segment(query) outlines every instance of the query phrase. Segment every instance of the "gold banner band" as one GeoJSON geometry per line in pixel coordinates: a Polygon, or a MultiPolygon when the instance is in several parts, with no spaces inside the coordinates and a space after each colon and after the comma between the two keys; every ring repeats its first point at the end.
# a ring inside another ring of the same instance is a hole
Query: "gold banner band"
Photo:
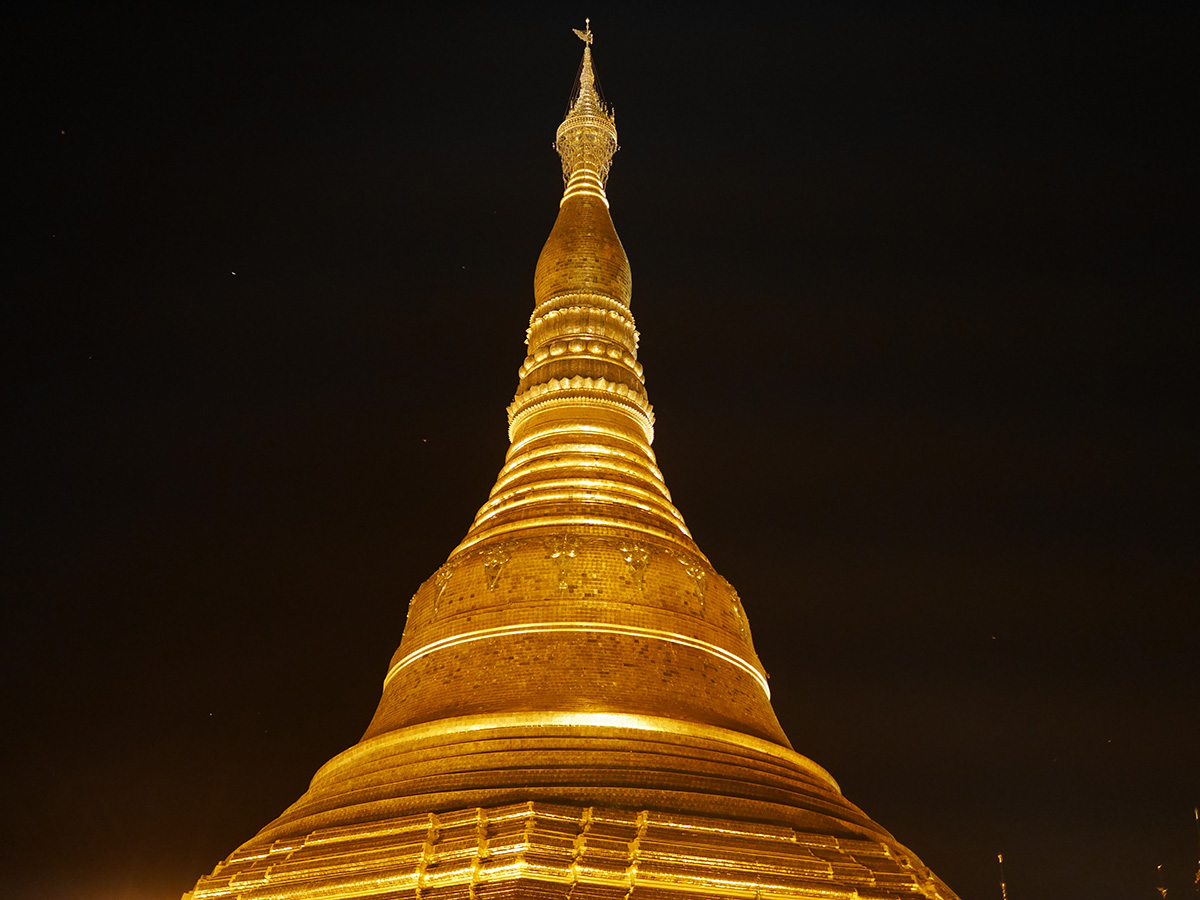
{"type": "Polygon", "coordinates": [[[407,654],[391,667],[384,681],[385,689],[392,678],[410,664],[432,653],[471,642],[509,636],[536,633],[600,633],[661,640],[700,650],[743,670],[757,682],[768,700],[770,696],[769,686],[764,674],[748,662],[735,654],[714,644],[674,632],[624,625],[620,626],[596,622],[544,622],[506,626],[461,633],[430,643],[407,654]]]}

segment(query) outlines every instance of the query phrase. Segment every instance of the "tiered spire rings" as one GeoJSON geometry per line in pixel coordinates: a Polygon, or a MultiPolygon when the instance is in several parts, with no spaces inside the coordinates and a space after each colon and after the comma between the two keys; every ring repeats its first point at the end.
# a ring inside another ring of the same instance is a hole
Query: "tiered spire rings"
{"type": "Polygon", "coordinates": [[[673,504],[651,450],[655,422],[637,355],[639,337],[630,308],[632,285],[629,262],[612,222],[604,188],[618,143],[613,113],[599,96],[592,61],[592,31],[588,30],[575,32],[585,43],[576,92],[557,134],[555,146],[562,159],[565,187],[557,220],[539,258],[534,277],[535,305],[527,335],[528,353],[518,372],[520,381],[509,414],[511,449],[492,493],[456,554],[489,538],[537,529],[613,528],[632,538],[663,538],[700,557],[680,514],[673,504]]]}

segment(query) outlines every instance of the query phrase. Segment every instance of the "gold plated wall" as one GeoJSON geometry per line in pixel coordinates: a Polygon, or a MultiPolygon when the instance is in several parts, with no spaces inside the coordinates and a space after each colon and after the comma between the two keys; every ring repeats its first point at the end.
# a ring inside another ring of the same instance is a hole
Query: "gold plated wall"
{"type": "Polygon", "coordinates": [[[955,895],[888,833],[847,800],[826,770],[792,750],[771,709],[769,688],[739,596],[696,546],[671,498],[653,455],[654,418],[637,353],[630,266],[610,216],[606,182],[618,139],[613,116],[595,87],[588,29],[576,96],[555,138],[566,181],[558,215],[537,264],[527,347],[509,417],[510,448],[495,485],[460,545],[412,598],[404,634],[387,672],[379,707],[361,741],[320,768],[305,795],[198,883],[191,900],[432,897],[678,898],[848,898],[954,900],[955,895]]]}

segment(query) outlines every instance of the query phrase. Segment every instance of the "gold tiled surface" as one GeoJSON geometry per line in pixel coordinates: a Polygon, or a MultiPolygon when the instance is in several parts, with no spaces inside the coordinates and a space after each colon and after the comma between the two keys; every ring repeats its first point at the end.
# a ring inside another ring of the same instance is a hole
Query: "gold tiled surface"
{"type": "Polygon", "coordinates": [[[581,196],[563,202],[551,233],[540,254],[535,271],[534,290],[537,311],[531,321],[532,350],[547,343],[544,338],[539,342],[536,324],[545,323],[549,313],[576,305],[562,303],[564,298],[587,299],[594,310],[599,336],[612,339],[628,353],[635,349],[631,331],[632,321],[628,317],[608,316],[610,310],[618,314],[628,311],[632,293],[632,279],[629,261],[617,234],[607,205],[598,198],[581,196]],[[602,302],[605,299],[616,301],[615,305],[602,302]]]}
{"type": "Polygon", "coordinates": [[[617,900],[677,900],[684,898],[789,898],[793,900],[954,900],[955,896],[913,854],[894,842],[854,839],[704,817],[553,803],[530,802],[393,818],[368,828],[317,828],[300,838],[237,854],[200,882],[186,900],[292,900],[296,898],[535,898],[617,900]]]}
{"type": "Polygon", "coordinates": [[[557,220],[538,261],[527,351],[509,414],[511,445],[504,466],[462,543],[413,596],[404,633],[389,667],[379,707],[362,740],[320,768],[305,795],[196,885],[193,900],[291,900],[295,898],[567,898],[571,900],[674,900],[678,898],[823,898],[955,900],[955,896],[889,834],[844,797],[829,773],[791,748],[771,709],[768,678],[754,650],[743,602],[695,544],[671,499],[651,448],[655,422],[638,360],[629,264],[609,214],[605,183],[617,143],[614,119],[594,88],[588,33],[578,95],[556,137],[566,184],[557,220]]]}

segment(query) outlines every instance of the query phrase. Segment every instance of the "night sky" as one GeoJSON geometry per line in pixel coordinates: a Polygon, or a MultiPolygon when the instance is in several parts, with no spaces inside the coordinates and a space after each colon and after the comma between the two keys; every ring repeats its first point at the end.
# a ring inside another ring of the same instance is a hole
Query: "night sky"
{"type": "Polygon", "coordinates": [[[42,4],[4,5],[6,254],[0,303],[3,808],[0,896],[54,900],[172,899],[300,795],[318,766],[362,735],[402,631],[408,599],[463,536],[502,462],[538,253],[553,223],[563,183],[553,141],[582,51],[570,30],[592,16],[598,74],[621,133],[608,196],[634,271],[634,302],[665,479],[700,546],[743,597],[781,721],[796,749],[830,770],[848,795],[969,900],[1000,900],[996,853],[1005,855],[1010,900],[1154,900],[1158,864],[1174,899],[1190,895],[1198,861],[1193,806],[1200,802],[1200,477],[1197,171],[1197,5],[799,2],[788,7],[522,4],[415,12],[393,4],[42,4]]]}

